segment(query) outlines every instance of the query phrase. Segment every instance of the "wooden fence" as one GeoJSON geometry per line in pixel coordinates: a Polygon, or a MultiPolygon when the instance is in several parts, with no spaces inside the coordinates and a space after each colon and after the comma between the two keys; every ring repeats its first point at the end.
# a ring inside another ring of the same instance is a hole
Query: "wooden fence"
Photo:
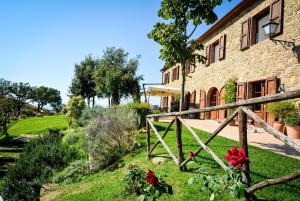
{"type": "MultiPolygon", "coordinates": [[[[184,159],[182,147],[182,124],[186,127],[195,139],[199,145],[199,148],[194,152],[194,156],[197,156],[203,149],[207,152],[213,160],[217,162],[226,171],[228,167],[224,163],[208,146],[209,142],[211,142],[229,122],[237,116],[239,120],[239,141],[240,147],[245,149],[247,158],[248,156],[247,127],[247,116],[259,123],[264,130],[295,150],[300,154],[300,145],[291,140],[284,134],[276,130],[259,117],[247,107],[256,104],[262,104],[279,101],[300,98],[300,89],[292,91],[245,100],[234,103],[185,111],[159,114],[148,115],[146,118],[147,138],[147,158],[150,159],[152,152],[160,142],[178,166],[180,170],[184,170],[186,165],[192,158],[184,159]],[[199,136],[194,131],[185,121],[182,117],[182,115],[201,113],[219,110],[229,109],[230,108],[236,108],[236,110],[220,124],[218,128],[212,133],[206,141],[201,140],[199,136]],[[157,117],[168,117],[174,117],[161,136],[153,124],[150,118],[157,117]],[[176,134],[177,154],[173,153],[164,140],[164,138],[168,133],[169,130],[174,123],[176,124],[176,134]],[[150,134],[150,130],[151,128],[158,139],[151,149],[150,134]]],[[[297,171],[286,176],[274,179],[269,179],[261,182],[250,187],[250,168],[249,163],[243,166],[243,181],[249,186],[245,190],[246,194],[245,199],[249,201],[251,197],[254,197],[254,192],[262,188],[269,186],[287,182],[300,177],[300,170],[297,171]]]]}

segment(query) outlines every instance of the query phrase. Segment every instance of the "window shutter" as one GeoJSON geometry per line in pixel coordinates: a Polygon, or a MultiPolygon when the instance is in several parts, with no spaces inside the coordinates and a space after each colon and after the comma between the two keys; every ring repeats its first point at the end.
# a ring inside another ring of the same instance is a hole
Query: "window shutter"
{"type": "Polygon", "coordinates": [[[215,61],[214,62],[215,58],[215,45],[210,45],[210,64],[214,63],[215,61]]]}
{"type": "Polygon", "coordinates": [[[283,0],[274,0],[270,5],[270,20],[272,20],[278,23],[280,23],[279,24],[275,32],[275,35],[278,35],[282,33],[282,31],[283,25],[282,27],[283,21],[282,15],[283,11],[283,0]]]}
{"type": "Polygon", "coordinates": [[[241,28],[241,50],[245,50],[245,49],[249,48],[249,37],[250,33],[249,35],[250,30],[249,29],[250,19],[247,20],[243,22],[242,21],[241,28]]]}
{"type": "Polygon", "coordinates": [[[196,91],[194,90],[191,95],[190,99],[190,103],[191,105],[195,105],[196,93],[196,91]]]}
{"type": "Polygon", "coordinates": [[[207,46],[206,49],[206,64],[205,62],[206,66],[208,66],[210,65],[210,46],[207,46]]]}
{"type": "MultiPolygon", "coordinates": [[[[206,94],[205,90],[200,90],[200,95],[199,108],[205,108],[206,106],[206,94]]],[[[205,114],[204,113],[200,113],[200,119],[204,119],[205,118],[205,114]]]]}
{"type": "Polygon", "coordinates": [[[255,17],[252,17],[250,21],[250,45],[252,45],[256,44],[256,29],[257,29],[256,25],[256,21],[255,17]]]}
{"type": "Polygon", "coordinates": [[[237,101],[245,100],[246,98],[246,89],[247,83],[245,82],[241,83],[238,83],[237,86],[237,101]]]}
{"type": "Polygon", "coordinates": [[[225,58],[225,52],[226,40],[226,36],[224,33],[224,35],[220,37],[219,42],[219,60],[221,60],[225,58]]]}
{"type": "Polygon", "coordinates": [[[266,89],[267,87],[266,93],[267,95],[276,94],[277,90],[277,78],[275,75],[274,77],[270,77],[266,79],[266,89]]]}

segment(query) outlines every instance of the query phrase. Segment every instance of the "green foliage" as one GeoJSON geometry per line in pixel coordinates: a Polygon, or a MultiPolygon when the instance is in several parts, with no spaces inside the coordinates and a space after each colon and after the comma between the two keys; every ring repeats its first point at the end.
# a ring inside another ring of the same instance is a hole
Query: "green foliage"
{"type": "Polygon", "coordinates": [[[288,117],[293,116],[297,113],[297,109],[295,105],[295,104],[290,101],[281,101],[279,102],[275,102],[267,104],[267,112],[269,112],[273,114],[275,118],[278,118],[280,122],[281,121],[285,118],[288,117]]]}
{"type": "Polygon", "coordinates": [[[147,185],[146,182],[145,178],[146,172],[137,166],[132,165],[132,166],[129,167],[129,171],[126,173],[124,178],[123,181],[126,185],[125,190],[125,194],[129,195],[131,194],[140,195],[143,193],[144,189],[146,186],[147,185]]]}
{"type": "Polygon", "coordinates": [[[121,98],[125,98],[131,95],[134,101],[140,101],[140,87],[139,82],[144,78],[137,74],[139,63],[139,56],[128,60],[128,52],[121,48],[110,47],[105,50],[103,55],[99,61],[98,61],[96,69],[93,77],[95,81],[97,94],[100,97],[105,97],[109,98],[110,105],[119,105],[121,98]]]}
{"type": "Polygon", "coordinates": [[[74,153],[66,146],[61,144],[61,138],[60,134],[56,133],[57,134],[49,134],[32,140],[25,146],[24,151],[20,156],[20,159],[16,161],[15,165],[10,168],[4,180],[3,185],[1,190],[1,194],[5,200],[38,200],[41,187],[53,173],[53,171],[65,166],[73,157],[74,153]]]}
{"type": "MultiPolygon", "coordinates": [[[[70,93],[74,96],[80,96],[84,98],[82,99],[87,99],[88,105],[90,105],[90,100],[92,97],[93,101],[96,95],[95,82],[93,78],[93,75],[97,64],[97,60],[92,57],[92,55],[88,55],[85,59],[78,64],[75,64],[74,77],[72,80],[71,86],[69,88],[70,93]]],[[[93,103],[94,105],[94,100],[93,103]]]]}
{"type": "Polygon", "coordinates": [[[84,132],[82,128],[78,128],[76,129],[69,129],[63,132],[64,136],[63,135],[62,143],[66,145],[71,149],[72,149],[75,154],[76,152],[76,159],[81,160],[87,158],[87,155],[83,148],[84,138],[84,132]]]}
{"type": "Polygon", "coordinates": [[[104,110],[102,114],[98,114],[96,117],[91,119],[85,128],[85,141],[84,145],[86,151],[89,155],[90,159],[90,164],[92,171],[102,169],[112,164],[118,160],[126,153],[131,149],[133,142],[132,135],[134,130],[136,130],[136,115],[130,108],[126,107],[117,107],[115,108],[111,108],[104,110]]]}
{"type": "Polygon", "coordinates": [[[210,195],[209,201],[210,200],[214,200],[218,198],[223,192],[228,191],[230,197],[235,198],[242,198],[244,195],[244,190],[246,186],[242,181],[241,171],[239,169],[235,168],[229,168],[224,175],[198,175],[194,177],[192,177],[188,180],[188,184],[190,185],[194,183],[200,183],[201,187],[200,191],[208,191],[210,195]]]}
{"type": "Polygon", "coordinates": [[[125,190],[125,194],[127,195],[134,194],[138,196],[138,200],[140,201],[144,201],[148,200],[148,197],[151,197],[153,201],[160,197],[161,195],[165,193],[169,194],[173,194],[173,191],[171,186],[166,183],[162,176],[157,176],[158,182],[158,184],[154,187],[147,183],[146,176],[146,172],[137,166],[133,165],[129,166],[129,170],[125,175],[123,181],[126,185],[125,190]]]}
{"type": "Polygon", "coordinates": [[[96,106],[91,108],[89,107],[85,107],[79,119],[78,120],[79,124],[85,126],[89,121],[91,119],[99,115],[103,114],[104,110],[105,110],[107,109],[100,107],[102,106],[96,106]]]}
{"type": "Polygon", "coordinates": [[[19,82],[21,83],[12,83],[10,88],[12,97],[16,100],[16,109],[19,113],[20,112],[23,106],[27,103],[28,103],[31,98],[32,90],[33,90],[31,86],[27,83],[19,82]]]}
{"type": "Polygon", "coordinates": [[[85,104],[84,99],[80,96],[76,96],[71,98],[70,98],[67,104],[66,109],[67,112],[66,115],[68,117],[70,126],[73,121],[77,121],[81,115],[84,108],[85,108],[85,104]]]}
{"type": "Polygon", "coordinates": [[[31,94],[31,99],[35,102],[37,103],[38,108],[37,108],[39,113],[43,108],[45,105],[50,104],[52,105],[55,110],[60,110],[61,104],[62,98],[61,100],[60,92],[56,89],[43,86],[39,86],[41,87],[37,87],[33,88],[33,90],[31,94]]]}
{"type": "Polygon", "coordinates": [[[11,82],[6,80],[2,78],[0,78],[0,97],[4,97],[10,94],[11,90],[11,82]]]}
{"type": "Polygon", "coordinates": [[[160,114],[162,112],[158,109],[154,109],[156,110],[152,110],[151,113],[152,114],[160,114]]]}
{"type": "Polygon", "coordinates": [[[0,134],[4,134],[4,135],[8,136],[8,130],[11,125],[12,127],[12,122],[16,121],[17,115],[18,117],[18,112],[16,112],[14,111],[15,105],[15,100],[14,102],[11,98],[1,97],[0,98],[0,134]]]}
{"type": "Polygon", "coordinates": [[[151,113],[151,111],[149,107],[149,104],[144,102],[132,102],[131,104],[130,102],[127,106],[135,111],[138,116],[138,129],[139,129],[146,126],[146,116],[151,113]]]}
{"type": "Polygon", "coordinates": [[[64,184],[68,184],[81,181],[83,179],[88,175],[87,162],[86,160],[78,160],[71,163],[63,170],[55,174],[52,179],[52,182],[57,183],[64,184]]]}
{"type": "Polygon", "coordinates": [[[237,78],[233,77],[235,78],[231,78],[226,81],[224,88],[225,92],[224,95],[224,99],[226,104],[236,102],[236,98],[237,84],[237,78]]]}
{"type": "Polygon", "coordinates": [[[297,117],[289,117],[284,119],[284,121],[286,125],[295,126],[299,126],[300,124],[300,117],[299,116],[297,117]]]}

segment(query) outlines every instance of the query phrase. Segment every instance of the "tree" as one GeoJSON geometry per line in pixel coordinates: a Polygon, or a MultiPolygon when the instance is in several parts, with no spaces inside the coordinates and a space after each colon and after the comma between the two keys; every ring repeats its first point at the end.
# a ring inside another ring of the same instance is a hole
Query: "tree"
{"type": "Polygon", "coordinates": [[[11,92],[13,97],[16,101],[16,108],[17,112],[20,112],[23,106],[28,103],[30,99],[32,94],[32,90],[33,90],[31,86],[27,83],[19,82],[21,83],[12,83],[11,88],[11,92]]]}
{"type": "Polygon", "coordinates": [[[33,89],[31,96],[32,100],[37,103],[38,108],[37,108],[39,113],[42,110],[45,105],[50,104],[53,108],[54,110],[58,110],[61,106],[61,99],[60,92],[56,89],[43,86],[41,86],[33,89]]]}
{"type": "Polygon", "coordinates": [[[140,88],[139,83],[144,77],[137,75],[137,72],[139,64],[139,56],[135,58],[128,60],[129,53],[123,49],[119,48],[110,47],[105,50],[103,56],[98,62],[94,75],[95,84],[98,97],[107,97],[109,101],[109,105],[116,105],[120,104],[121,99],[128,97],[130,94],[134,100],[139,101],[140,96],[139,94],[140,88]]]}
{"type": "Polygon", "coordinates": [[[85,102],[83,98],[84,97],[79,96],[75,96],[75,97],[70,98],[67,104],[66,109],[66,116],[68,117],[69,121],[69,125],[71,125],[71,124],[74,120],[78,120],[81,115],[83,110],[85,107],[85,102]]]}
{"type": "Polygon", "coordinates": [[[0,97],[4,97],[9,95],[11,91],[11,82],[6,80],[2,78],[0,80],[0,97]]]}
{"type": "Polygon", "coordinates": [[[17,112],[14,110],[16,102],[13,99],[5,97],[0,97],[0,128],[1,134],[3,134],[7,136],[9,135],[7,131],[8,131],[9,126],[13,125],[10,123],[14,120],[16,120],[17,115],[18,117],[18,112],[17,112]]]}
{"type": "Polygon", "coordinates": [[[70,92],[72,96],[81,96],[85,99],[87,99],[88,106],[89,104],[90,106],[90,101],[92,97],[92,104],[94,107],[95,101],[96,92],[95,89],[95,83],[93,77],[94,72],[97,62],[97,60],[95,59],[90,55],[84,58],[84,60],[79,63],[81,64],[75,64],[75,73],[70,87],[69,88],[69,92],[70,92]]]}
{"type": "Polygon", "coordinates": [[[192,38],[198,26],[204,22],[207,24],[212,24],[217,20],[217,16],[213,10],[217,6],[221,4],[223,0],[211,0],[207,1],[193,0],[162,0],[161,7],[158,12],[158,16],[166,20],[166,23],[160,22],[155,24],[152,31],[147,36],[162,46],[160,53],[160,58],[165,61],[165,66],[170,67],[178,63],[181,64],[181,73],[180,112],[183,108],[185,84],[185,68],[189,62],[193,63],[195,61],[204,62],[206,58],[202,55],[197,54],[197,50],[202,50],[204,46],[192,38]]]}

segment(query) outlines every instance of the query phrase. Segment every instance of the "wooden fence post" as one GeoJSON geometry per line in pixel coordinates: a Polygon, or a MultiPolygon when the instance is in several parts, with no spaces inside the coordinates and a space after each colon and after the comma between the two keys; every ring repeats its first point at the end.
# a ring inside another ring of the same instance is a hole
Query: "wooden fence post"
{"type": "Polygon", "coordinates": [[[147,137],[147,158],[149,161],[150,157],[150,126],[146,118],[146,123],[147,137]]]}
{"type": "MultiPolygon", "coordinates": [[[[245,150],[246,157],[248,157],[248,151],[247,132],[247,116],[245,112],[243,111],[241,107],[240,106],[238,110],[239,128],[239,138],[240,148],[244,148],[245,150]]],[[[249,162],[242,167],[242,180],[247,186],[248,188],[250,185],[250,179],[251,181],[250,174],[250,169],[249,162]]],[[[245,192],[245,201],[249,201],[250,199],[250,195],[245,192]]]]}
{"type": "Polygon", "coordinates": [[[181,164],[184,160],[183,152],[182,147],[182,125],[180,121],[177,117],[177,115],[175,119],[176,123],[176,137],[177,143],[178,159],[178,166],[180,170],[181,171],[185,169],[185,167],[182,167],[181,164]]]}

